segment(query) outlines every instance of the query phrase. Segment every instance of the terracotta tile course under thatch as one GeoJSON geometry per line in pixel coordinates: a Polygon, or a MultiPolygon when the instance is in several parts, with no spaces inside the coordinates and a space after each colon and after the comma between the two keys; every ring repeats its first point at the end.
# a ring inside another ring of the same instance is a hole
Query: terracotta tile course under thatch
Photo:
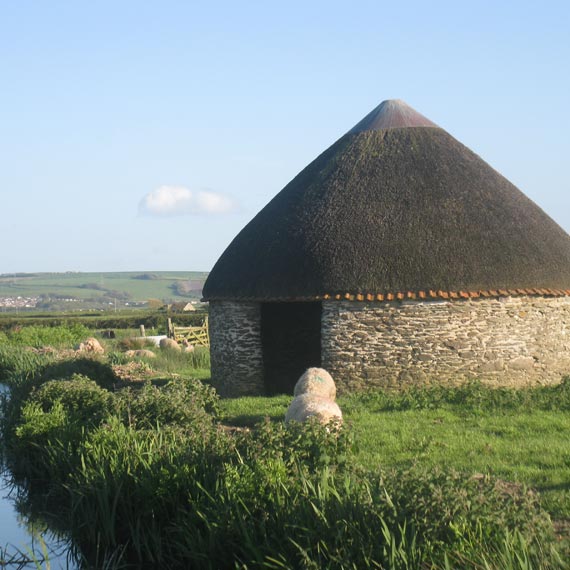
{"type": "MultiPolygon", "coordinates": [[[[431,291],[427,292],[423,291],[402,293],[370,294],[371,293],[359,294],[346,293],[340,294],[326,294],[307,297],[264,299],[264,301],[278,302],[299,301],[305,301],[310,302],[315,301],[346,300],[355,301],[377,302],[409,299],[413,300],[436,299],[464,299],[484,297],[503,297],[534,296],[553,297],[570,296],[570,290],[550,289],[518,289],[516,290],[500,290],[478,291],[464,292],[466,291],[431,291]]],[[[260,300],[256,298],[239,297],[233,300],[238,300],[246,302],[260,300]]],[[[212,298],[209,300],[224,300],[212,298]]]]}

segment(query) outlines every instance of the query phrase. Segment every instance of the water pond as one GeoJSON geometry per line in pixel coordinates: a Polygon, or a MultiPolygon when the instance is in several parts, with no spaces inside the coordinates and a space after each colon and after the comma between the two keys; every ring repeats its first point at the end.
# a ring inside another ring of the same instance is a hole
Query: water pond
{"type": "MultiPolygon", "coordinates": [[[[32,521],[18,510],[18,490],[11,485],[9,474],[0,468],[0,556],[7,569],[34,568],[50,568],[50,570],[74,570],[78,567],[74,562],[68,559],[69,546],[67,542],[47,529],[40,523],[32,521]],[[7,561],[13,561],[7,565],[7,561]]],[[[0,393],[5,393],[8,389],[0,384],[0,393]]],[[[1,562],[0,567],[4,567],[1,562]]]]}

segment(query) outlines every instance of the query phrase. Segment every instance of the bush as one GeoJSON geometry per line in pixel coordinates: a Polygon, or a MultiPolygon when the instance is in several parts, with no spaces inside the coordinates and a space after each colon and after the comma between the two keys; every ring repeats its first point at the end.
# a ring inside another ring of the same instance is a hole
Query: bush
{"type": "MultiPolygon", "coordinates": [[[[42,385],[54,381],[46,391],[45,396],[55,403],[58,396],[68,395],[70,406],[62,408],[67,424],[81,424],[80,420],[69,422],[69,414],[73,411],[72,398],[81,401],[83,390],[91,393],[85,397],[85,403],[94,396],[95,390],[90,381],[104,390],[112,389],[117,379],[110,366],[87,358],[59,362],[55,362],[52,355],[37,354],[19,347],[11,347],[6,351],[0,346],[0,370],[10,388],[9,395],[3,395],[1,402],[1,415],[2,435],[7,448],[20,446],[15,437],[17,427],[27,423],[24,413],[31,414],[30,418],[37,418],[42,414],[47,415],[37,420],[48,424],[51,420],[48,416],[54,412],[49,407],[47,398],[42,404],[34,399],[45,393],[41,390],[42,385]],[[72,378],[82,381],[63,384],[61,388],[56,387],[58,382],[64,382],[72,378]]],[[[79,410],[74,411],[79,414],[79,410]]]]}
{"type": "Polygon", "coordinates": [[[171,381],[162,388],[155,387],[148,381],[138,392],[128,389],[122,392],[119,397],[119,405],[125,422],[133,427],[149,429],[168,425],[196,429],[211,425],[217,412],[217,395],[214,389],[196,380],[186,379],[177,379],[171,381]]]}
{"type": "Polygon", "coordinates": [[[41,404],[26,400],[19,411],[19,421],[5,441],[7,462],[16,481],[25,482],[37,493],[34,483],[39,485],[45,497],[51,496],[56,499],[66,495],[65,486],[69,476],[77,466],[79,459],[79,450],[83,437],[83,430],[77,423],[69,421],[69,416],[63,404],[57,400],[47,412],[43,410],[41,404]]]}
{"type": "Polygon", "coordinates": [[[44,410],[40,403],[29,401],[24,403],[21,412],[21,421],[14,431],[22,448],[28,446],[37,448],[49,442],[50,436],[62,429],[67,423],[68,415],[62,402],[55,402],[48,410],[44,410]]]}
{"type": "MultiPolygon", "coordinates": [[[[46,327],[61,326],[66,326],[74,324],[80,324],[91,330],[102,329],[112,329],[116,330],[137,329],[142,323],[147,330],[154,329],[165,330],[167,315],[162,311],[149,311],[140,309],[134,310],[130,309],[122,313],[96,311],[84,313],[56,314],[49,312],[42,315],[26,315],[10,316],[6,314],[0,318],[0,330],[7,331],[17,326],[42,326],[46,327]]],[[[206,313],[201,311],[177,314],[175,319],[178,326],[202,326],[206,313]]]]}
{"type": "Polygon", "coordinates": [[[478,540],[494,540],[503,535],[505,530],[518,530],[528,541],[540,537],[552,540],[554,535],[551,522],[548,516],[541,508],[537,496],[520,485],[509,484],[488,476],[475,477],[453,471],[447,471],[437,468],[427,470],[418,468],[405,470],[395,469],[387,472],[375,481],[372,493],[375,497],[375,503],[381,506],[384,518],[389,524],[396,525],[409,524],[417,531],[418,538],[442,549],[448,549],[456,543],[457,548],[469,546],[465,538],[477,536],[478,540]]]}
{"type": "Polygon", "coordinates": [[[118,379],[110,365],[102,362],[93,358],[82,357],[63,361],[50,363],[42,369],[38,371],[34,380],[36,386],[49,380],[65,378],[69,378],[76,374],[87,377],[103,389],[112,390],[118,381],[118,379]]]}
{"type": "Polygon", "coordinates": [[[52,380],[45,383],[30,395],[29,402],[38,404],[44,412],[49,413],[59,402],[63,407],[69,420],[87,428],[94,425],[99,425],[111,412],[114,400],[110,392],[101,388],[98,384],[89,378],[80,374],[73,374],[68,380],[52,380]]]}
{"type": "Polygon", "coordinates": [[[279,459],[290,469],[302,466],[313,472],[318,469],[327,466],[333,466],[337,469],[348,467],[350,460],[353,456],[353,439],[351,430],[346,426],[341,426],[333,422],[324,426],[317,421],[311,421],[303,423],[293,422],[287,425],[281,422],[271,422],[267,419],[253,429],[238,433],[238,449],[245,461],[252,462],[279,459]]]}
{"type": "Polygon", "coordinates": [[[4,419],[4,438],[13,471],[18,478],[32,479],[41,478],[49,485],[61,486],[70,472],[70,464],[79,459],[77,451],[81,446],[87,432],[108,417],[113,408],[113,396],[87,377],[76,374],[70,378],[47,381],[36,389],[32,388],[28,396],[24,400],[13,399],[3,403],[6,413],[4,419]]]}

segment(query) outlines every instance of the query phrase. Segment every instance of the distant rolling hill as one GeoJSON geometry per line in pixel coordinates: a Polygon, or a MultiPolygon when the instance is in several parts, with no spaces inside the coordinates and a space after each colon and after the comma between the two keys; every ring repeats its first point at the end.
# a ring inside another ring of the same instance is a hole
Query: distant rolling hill
{"type": "Polygon", "coordinates": [[[24,302],[27,298],[39,308],[76,308],[116,305],[123,306],[145,303],[150,299],[157,299],[166,302],[200,300],[202,286],[208,274],[204,272],[178,272],[140,271],[138,272],[101,272],[87,273],[77,272],[55,273],[30,273],[0,274],[0,306],[9,307],[17,303],[24,307],[24,302]]]}

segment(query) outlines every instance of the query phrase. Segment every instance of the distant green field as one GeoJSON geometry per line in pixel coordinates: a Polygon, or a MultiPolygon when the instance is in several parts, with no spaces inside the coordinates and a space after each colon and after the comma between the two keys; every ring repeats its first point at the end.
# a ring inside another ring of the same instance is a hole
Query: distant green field
{"type": "Polygon", "coordinates": [[[144,302],[150,299],[159,299],[163,301],[178,301],[200,297],[200,292],[187,291],[181,295],[180,286],[189,281],[204,281],[207,276],[207,272],[140,272],[76,273],[63,273],[7,274],[0,275],[0,297],[37,297],[41,296],[79,299],[108,298],[118,297],[121,301],[144,302]],[[149,276],[149,278],[136,278],[143,275],[149,276]]]}

